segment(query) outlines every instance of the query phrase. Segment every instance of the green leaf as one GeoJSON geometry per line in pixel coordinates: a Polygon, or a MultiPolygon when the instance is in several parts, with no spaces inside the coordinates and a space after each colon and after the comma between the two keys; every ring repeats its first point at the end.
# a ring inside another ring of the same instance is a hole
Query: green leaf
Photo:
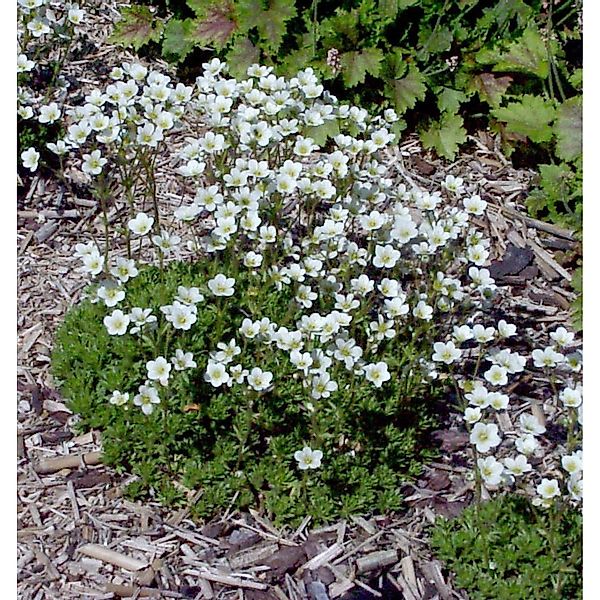
{"type": "Polygon", "coordinates": [[[578,68],[571,75],[568,80],[571,85],[578,91],[582,91],[583,79],[583,69],[578,68]]]}
{"type": "Polygon", "coordinates": [[[182,61],[193,48],[194,40],[189,38],[194,29],[192,19],[187,19],[183,21],[175,19],[171,19],[167,24],[164,31],[163,44],[162,46],[163,54],[170,55],[174,55],[178,61],[182,61]]]}
{"type": "Polygon", "coordinates": [[[409,70],[407,75],[401,79],[395,79],[388,83],[387,89],[388,95],[392,100],[397,111],[400,115],[408,109],[412,109],[418,100],[423,100],[427,90],[425,83],[425,78],[414,65],[410,65],[409,70]]]}
{"type": "Polygon", "coordinates": [[[260,55],[260,50],[245,36],[243,37],[236,37],[233,44],[226,55],[226,60],[229,66],[229,71],[235,78],[242,79],[246,77],[247,70],[252,64],[259,63],[260,55]]]}
{"type": "Polygon", "coordinates": [[[364,83],[366,74],[368,73],[374,76],[378,76],[381,66],[380,64],[383,59],[383,53],[377,48],[366,48],[359,51],[346,52],[340,56],[340,60],[342,68],[342,74],[345,85],[349,87],[353,87],[360,83],[364,83]]]}
{"type": "Polygon", "coordinates": [[[578,158],[582,152],[582,101],[581,97],[573,97],[562,103],[558,108],[556,122],[554,127],[557,139],[556,144],[556,152],[559,158],[568,161],[572,161],[578,158]]]}
{"type": "Polygon", "coordinates": [[[193,29],[189,35],[196,40],[196,43],[207,45],[214,45],[217,49],[221,49],[230,39],[238,27],[233,10],[233,6],[230,1],[215,3],[206,8],[205,13],[193,22],[193,29]]]}
{"type": "Polygon", "coordinates": [[[337,119],[327,121],[322,125],[315,127],[307,127],[304,133],[305,137],[310,137],[314,140],[316,144],[322,147],[326,142],[328,138],[332,138],[336,135],[340,133],[339,125],[337,119]]]}
{"type": "Polygon", "coordinates": [[[546,100],[539,96],[531,95],[524,95],[520,101],[511,103],[505,107],[492,110],[491,114],[497,119],[506,123],[507,131],[526,136],[531,140],[538,143],[550,141],[553,133],[551,124],[557,114],[553,102],[546,100]]]}
{"type": "Polygon", "coordinates": [[[509,46],[507,51],[499,56],[494,57],[494,52],[478,53],[477,58],[480,63],[480,55],[488,61],[487,64],[494,64],[493,71],[498,72],[519,72],[530,73],[544,79],[548,77],[549,72],[548,53],[544,42],[538,30],[533,28],[529,28],[524,32],[522,37],[514,42],[509,46]]]}
{"type": "Polygon", "coordinates": [[[456,113],[461,103],[467,100],[467,96],[463,91],[451,89],[452,88],[444,87],[438,93],[437,106],[441,112],[456,113]]]}
{"type": "Polygon", "coordinates": [[[148,7],[144,6],[132,6],[123,8],[121,12],[121,20],[116,23],[114,30],[109,39],[110,42],[122,45],[126,47],[132,47],[137,51],[145,44],[151,41],[159,41],[163,28],[163,22],[155,17],[148,7]]]}
{"type": "Polygon", "coordinates": [[[433,123],[430,128],[420,134],[421,141],[425,147],[435,149],[439,155],[452,160],[457,153],[459,144],[466,142],[467,137],[467,133],[463,125],[463,119],[459,115],[453,114],[445,114],[442,118],[440,122],[433,123]]]}
{"type": "Polygon", "coordinates": [[[511,84],[513,78],[510,76],[497,76],[490,73],[480,73],[473,76],[468,84],[468,88],[477,92],[481,100],[486,102],[495,108],[499,106],[503,96],[511,84]]]}
{"type": "Polygon", "coordinates": [[[442,27],[434,30],[427,28],[422,28],[419,33],[419,42],[421,46],[418,53],[425,56],[430,54],[437,54],[445,52],[450,49],[454,37],[452,31],[447,27],[442,27]]]}
{"type": "Polygon", "coordinates": [[[289,0],[271,0],[269,8],[264,14],[258,27],[259,32],[269,50],[275,52],[279,49],[286,31],[286,23],[297,14],[295,4],[289,0]]]}

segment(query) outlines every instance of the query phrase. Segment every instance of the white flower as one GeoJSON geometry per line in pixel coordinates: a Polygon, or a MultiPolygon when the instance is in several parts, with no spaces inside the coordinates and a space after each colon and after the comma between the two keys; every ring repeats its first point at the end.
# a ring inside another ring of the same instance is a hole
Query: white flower
{"type": "Polygon", "coordinates": [[[138,213],[135,218],[128,221],[128,226],[130,230],[135,234],[140,235],[144,235],[148,233],[152,227],[154,223],[154,218],[149,216],[145,213],[138,213]]]}
{"type": "Polygon", "coordinates": [[[388,367],[386,363],[382,361],[374,364],[369,364],[365,365],[364,369],[364,373],[367,380],[373,383],[377,388],[381,387],[384,382],[390,380],[391,376],[388,370],[388,367]]]}
{"type": "Polygon", "coordinates": [[[235,278],[228,278],[223,274],[218,274],[212,279],[208,281],[208,286],[212,293],[216,296],[226,296],[224,297],[232,296],[234,292],[235,278]]]}
{"type": "Polygon", "coordinates": [[[271,384],[273,376],[272,372],[266,371],[261,371],[263,370],[255,366],[250,372],[247,377],[248,383],[253,390],[258,391],[263,391],[267,389],[271,384]]]}
{"type": "Polygon", "coordinates": [[[32,147],[31,147],[21,153],[21,157],[24,167],[28,169],[32,172],[36,171],[38,167],[38,163],[40,156],[39,152],[32,147]]]}
{"type": "Polygon", "coordinates": [[[130,317],[122,312],[123,311],[116,309],[111,314],[104,317],[103,322],[110,336],[111,335],[124,335],[130,322],[130,317]]]}
{"type": "Polygon", "coordinates": [[[95,250],[81,257],[83,264],[83,271],[88,273],[91,275],[98,275],[102,270],[104,266],[104,257],[100,255],[98,251],[95,250]]]}
{"type": "Polygon", "coordinates": [[[471,329],[468,325],[464,325],[460,326],[454,326],[453,331],[453,336],[456,342],[460,344],[473,338],[473,333],[471,329]]]}
{"type": "Polygon", "coordinates": [[[413,310],[413,315],[418,318],[423,320],[428,321],[432,319],[433,309],[432,307],[428,305],[421,299],[417,304],[413,310]]]}
{"type": "Polygon", "coordinates": [[[387,245],[383,246],[377,245],[375,249],[375,255],[373,259],[373,265],[378,268],[394,268],[400,257],[400,252],[392,247],[391,245],[387,245]]]}
{"type": "Polygon", "coordinates": [[[577,388],[569,388],[569,387],[562,390],[559,396],[565,407],[570,408],[576,408],[580,406],[582,402],[582,397],[581,390],[577,388]]]}
{"type": "Polygon", "coordinates": [[[171,358],[171,362],[176,370],[179,371],[184,370],[188,368],[197,368],[197,363],[193,359],[193,353],[189,352],[185,352],[180,349],[176,349],[175,356],[171,358]]]}
{"type": "Polygon", "coordinates": [[[523,474],[532,470],[531,465],[527,462],[527,458],[524,454],[519,454],[515,459],[508,457],[504,460],[504,464],[506,469],[511,475],[516,476],[524,475],[523,474]]]}
{"type": "Polygon", "coordinates": [[[525,433],[530,434],[535,436],[543,434],[546,430],[545,426],[541,424],[537,418],[532,414],[520,414],[519,420],[521,428],[525,433]]]}
{"type": "Polygon", "coordinates": [[[432,356],[432,360],[438,362],[443,362],[446,364],[451,364],[460,358],[462,351],[456,348],[454,342],[450,341],[446,343],[442,342],[437,342],[433,344],[434,352],[432,356]]]}
{"type": "Polygon", "coordinates": [[[295,460],[298,462],[298,466],[300,470],[315,469],[320,467],[323,454],[320,450],[313,450],[309,447],[305,447],[300,451],[296,451],[294,455],[295,460]]]}
{"type": "Polygon", "coordinates": [[[543,478],[540,484],[536,488],[537,493],[545,500],[549,500],[556,496],[560,495],[560,490],[557,479],[551,479],[543,478]]]}
{"type": "Polygon", "coordinates": [[[84,154],[83,156],[82,171],[90,175],[97,175],[101,173],[103,166],[107,163],[107,159],[101,157],[100,150],[95,150],[89,154],[84,154]]]}
{"type": "Polygon", "coordinates": [[[557,366],[557,364],[562,362],[566,359],[563,354],[556,352],[552,346],[547,346],[544,350],[538,349],[534,349],[532,352],[532,357],[534,361],[534,366],[541,368],[553,368],[557,366]]]}
{"type": "Polygon", "coordinates": [[[497,325],[498,333],[501,338],[508,338],[516,334],[516,325],[507,323],[505,320],[500,320],[497,325]]]}
{"type": "Polygon", "coordinates": [[[463,417],[465,421],[469,424],[473,424],[480,420],[482,415],[481,408],[477,407],[473,408],[471,407],[467,407],[464,412],[464,416],[463,417]]]}
{"type": "Polygon", "coordinates": [[[114,390],[109,400],[110,403],[117,406],[123,406],[127,404],[129,400],[129,394],[120,392],[119,390],[114,390]]]}
{"type": "Polygon", "coordinates": [[[570,493],[572,498],[576,500],[581,500],[583,493],[583,477],[571,477],[567,484],[567,487],[570,493]]]}
{"type": "Polygon", "coordinates": [[[204,296],[200,292],[198,287],[192,287],[188,288],[183,286],[178,286],[177,295],[175,299],[184,304],[190,305],[194,305],[204,300],[204,296]]]}
{"type": "Polygon", "coordinates": [[[114,307],[125,298],[125,291],[121,288],[113,283],[107,283],[99,287],[97,291],[97,296],[102,299],[107,307],[114,307]]]}
{"type": "Polygon", "coordinates": [[[481,199],[479,195],[474,195],[469,198],[462,201],[466,211],[470,214],[477,215],[482,215],[487,207],[487,202],[481,199]]]}
{"type": "Polygon", "coordinates": [[[488,397],[488,406],[489,406],[496,410],[504,410],[508,408],[509,402],[509,396],[498,392],[491,392],[488,397]]]}
{"type": "Polygon", "coordinates": [[[48,105],[40,106],[40,114],[37,120],[41,123],[54,123],[60,116],[60,110],[55,102],[53,102],[48,105]]]}
{"type": "Polygon", "coordinates": [[[494,424],[486,424],[478,422],[474,426],[470,436],[470,442],[476,446],[476,450],[480,453],[486,453],[500,444],[501,440],[498,434],[498,426],[494,424]]]}
{"type": "Polygon", "coordinates": [[[493,340],[494,339],[495,331],[493,327],[489,327],[485,328],[481,324],[477,324],[473,326],[472,331],[474,339],[480,344],[484,344],[493,340]]]}
{"type": "Polygon", "coordinates": [[[508,380],[507,373],[507,369],[498,365],[491,365],[493,366],[484,373],[484,377],[491,385],[498,386],[502,386],[507,384],[508,380]]]}
{"type": "Polygon", "coordinates": [[[550,337],[559,347],[563,347],[567,346],[573,342],[575,336],[573,332],[569,332],[563,327],[558,327],[554,332],[550,333],[550,337]]]}
{"type": "Polygon", "coordinates": [[[122,283],[126,283],[128,280],[137,276],[139,272],[137,268],[133,259],[129,259],[122,257],[117,257],[116,261],[116,265],[110,269],[110,272],[113,276],[118,278],[122,283]]]}
{"type": "Polygon", "coordinates": [[[337,382],[332,380],[330,376],[327,372],[324,372],[313,378],[311,396],[315,399],[326,398],[330,397],[331,393],[336,391],[338,388],[337,382]]]}
{"type": "Polygon", "coordinates": [[[486,485],[495,486],[499,485],[502,480],[502,475],[504,468],[501,462],[497,461],[493,456],[489,456],[484,459],[480,458],[477,461],[477,465],[480,472],[486,485]]]}
{"type": "Polygon", "coordinates": [[[537,441],[534,436],[530,434],[527,434],[515,440],[515,446],[519,452],[525,455],[531,455],[538,449],[539,445],[537,441]]]}
{"type": "Polygon", "coordinates": [[[442,183],[442,187],[453,193],[457,194],[461,194],[464,190],[464,180],[460,177],[456,177],[452,175],[447,175],[444,182],[442,183]]]}
{"type": "Polygon", "coordinates": [[[562,457],[561,462],[562,467],[572,476],[579,474],[582,470],[583,467],[582,462],[582,452],[579,451],[562,457]]]}
{"type": "Polygon", "coordinates": [[[141,407],[142,412],[146,415],[150,415],[154,409],[154,404],[160,404],[160,398],[157,391],[154,387],[147,385],[143,385],[139,387],[139,393],[134,398],[134,404],[141,407]]]}
{"type": "Polygon", "coordinates": [[[170,375],[171,365],[164,357],[160,356],[159,357],[146,363],[148,380],[158,380],[162,386],[166,386],[170,375]]]}
{"type": "Polygon", "coordinates": [[[204,378],[205,380],[215,387],[219,387],[224,384],[228,384],[230,380],[230,376],[227,372],[225,365],[218,363],[209,360],[208,363],[204,378]]]}
{"type": "MultiPolygon", "coordinates": [[[[190,329],[193,324],[197,321],[197,314],[195,305],[188,305],[175,301],[166,314],[167,320],[172,323],[173,327],[176,329],[180,329],[186,331],[190,329]]],[[[161,311],[164,312],[166,307],[161,307],[161,311]]]]}

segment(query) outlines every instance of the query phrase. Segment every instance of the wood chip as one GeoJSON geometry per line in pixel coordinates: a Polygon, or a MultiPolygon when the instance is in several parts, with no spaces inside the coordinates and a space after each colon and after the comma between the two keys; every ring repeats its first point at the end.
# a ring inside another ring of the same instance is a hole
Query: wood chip
{"type": "Polygon", "coordinates": [[[125,569],[131,571],[138,571],[148,567],[149,563],[112,550],[104,546],[96,544],[87,544],[77,549],[80,553],[102,561],[125,569]]]}

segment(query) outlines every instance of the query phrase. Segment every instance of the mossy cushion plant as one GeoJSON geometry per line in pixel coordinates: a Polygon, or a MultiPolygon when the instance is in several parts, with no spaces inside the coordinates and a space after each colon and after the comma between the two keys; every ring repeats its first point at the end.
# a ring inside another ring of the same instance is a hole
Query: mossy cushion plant
{"type": "Polygon", "coordinates": [[[168,501],[183,500],[182,488],[202,492],[192,511],[204,518],[230,506],[259,508],[278,522],[297,522],[311,514],[315,523],[352,514],[399,509],[401,483],[416,476],[427,455],[426,434],[434,424],[435,366],[431,361],[432,341],[452,332],[452,325],[484,306],[496,289],[485,268],[490,246],[476,224],[487,203],[452,175],[437,190],[409,189],[390,156],[395,137],[389,130],[397,118],[392,111],[373,118],[363,109],[341,105],[325,91],[309,68],[290,80],[275,77],[269,68],[253,65],[244,82],[228,77],[226,65],[213,58],[192,89],[135,63],[111,71],[114,82],[94,94],[106,101],[93,109],[94,120],[109,119],[118,104],[123,123],[113,121],[109,131],[94,132],[84,111],[69,112],[74,168],[81,168],[99,196],[107,239],[112,238],[106,203],[113,189],[123,189],[123,247],[128,256],[115,256],[91,242],[75,247],[84,272],[94,278],[88,300],[72,310],[57,336],[53,365],[58,386],[85,428],[101,429],[106,461],[139,475],[131,493],[153,493],[168,501]],[[182,184],[181,207],[162,215],[157,198],[157,156],[179,146],[164,142],[179,127],[187,143],[170,159],[182,184]],[[141,246],[158,267],[144,267],[138,253],[141,246]],[[172,260],[184,248],[189,261],[172,260]]]}
{"type": "Polygon", "coordinates": [[[557,505],[548,511],[536,509],[527,498],[515,495],[505,495],[466,509],[462,515],[452,520],[439,519],[434,528],[431,539],[435,553],[455,575],[456,587],[464,589],[472,600],[576,600],[582,598],[582,517],[580,511],[563,505],[557,505]]]}
{"type": "MultiPolygon", "coordinates": [[[[315,519],[400,508],[400,483],[419,474],[422,462],[433,454],[427,449],[426,434],[436,422],[431,402],[434,390],[428,385],[414,385],[406,379],[395,379],[383,388],[357,386],[324,401],[317,416],[306,401],[306,393],[293,365],[270,353],[257,357],[256,364],[277,377],[278,386],[249,398],[240,387],[215,388],[202,377],[215,340],[233,338],[254,303],[260,303],[262,315],[285,326],[291,299],[289,292],[240,276],[236,283],[247,291],[228,307],[226,324],[219,325],[219,302],[201,304],[194,327],[170,337],[154,329],[141,338],[109,335],[101,320],[107,308],[88,299],[70,311],[57,335],[53,357],[54,375],[71,409],[82,417],[78,427],[103,431],[104,461],[131,470],[141,478],[129,490],[139,493],[154,489],[164,501],[179,499],[178,482],[191,489],[203,488],[203,493],[193,510],[197,516],[207,517],[220,507],[227,506],[238,490],[236,505],[261,507],[282,520],[293,520],[312,513],[315,519]],[[146,376],[146,363],[155,356],[171,357],[179,347],[191,352],[199,368],[178,372],[167,390],[159,391],[164,406],[147,416],[136,407],[125,410],[108,402],[114,390],[133,390],[146,376]],[[322,444],[328,451],[317,481],[298,477],[294,454],[310,436],[310,425],[322,430],[322,444]]],[[[127,287],[127,297],[132,306],[150,307],[155,315],[177,292],[179,285],[196,286],[207,280],[206,263],[175,262],[164,271],[148,266],[127,287]]],[[[398,362],[408,364],[407,357],[398,356],[398,362]]]]}

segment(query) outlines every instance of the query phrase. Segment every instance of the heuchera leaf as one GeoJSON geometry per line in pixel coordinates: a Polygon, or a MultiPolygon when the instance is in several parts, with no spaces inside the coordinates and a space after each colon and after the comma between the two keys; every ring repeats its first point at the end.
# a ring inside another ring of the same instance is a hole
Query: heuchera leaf
{"type": "Polygon", "coordinates": [[[462,91],[444,87],[438,93],[437,106],[441,112],[456,113],[461,103],[467,99],[467,95],[462,91]]]}
{"type": "Polygon", "coordinates": [[[229,0],[218,4],[214,3],[208,8],[203,16],[199,17],[194,23],[193,34],[200,44],[213,45],[220,49],[228,42],[237,28],[237,24],[233,10],[233,6],[229,0]]]}
{"type": "Polygon", "coordinates": [[[530,73],[544,79],[549,75],[548,53],[544,42],[538,30],[530,27],[524,32],[522,37],[511,44],[507,51],[498,56],[497,51],[484,51],[477,54],[477,61],[484,64],[494,64],[493,71],[498,72],[521,72],[530,73]]]}
{"type": "Polygon", "coordinates": [[[388,85],[388,94],[395,106],[396,111],[400,114],[404,113],[408,108],[412,109],[418,100],[423,100],[427,90],[424,77],[414,65],[411,65],[406,76],[401,79],[394,79],[388,85]]]}
{"type": "Polygon", "coordinates": [[[559,158],[568,161],[576,160],[581,154],[582,150],[582,102],[581,97],[574,97],[567,100],[560,105],[557,111],[557,118],[554,126],[557,138],[556,145],[556,152],[559,158]]]}
{"type": "Polygon", "coordinates": [[[481,100],[486,102],[494,107],[499,106],[503,96],[506,92],[512,82],[512,77],[508,75],[502,76],[497,76],[491,73],[481,73],[473,76],[469,84],[469,88],[475,90],[478,94],[481,100]]]}
{"type": "Polygon", "coordinates": [[[242,79],[246,77],[247,70],[251,65],[259,62],[260,52],[258,48],[246,37],[241,37],[237,36],[226,56],[230,74],[239,79],[242,79]]]}
{"type": "Polygon", "coordinates": [[[447,114],[442,117],[441,122],[436,122],[427,130],[422,132],[420,136],[422,142],[425,147],[435,149],[439,155],[452,160],[457,153],[459,144],[466,142],[467,137],[467,133],[463,125],[463,121],[462,117],[456,114],[447,114]]]}
{"type": "Polygon", "coordinates": [[[511,103],[504,107],[491,111],[495,118],[506,123],[506,128],[510,132],[526,136],[531,140],[539,143],[549,141],[552,137],[553,131],[551,124],[557,114],[553,103],[539,96],[531,95],[524,95],[520,101],[511,103]]]}
{"type": "Polygon", "coordinates": [[[279,49],[286,31],[286,22],[296,15],[296,8],[294,3],[287,0],[271,0],[269,4],[269,8],[264,14],[258,26],[259,33],[264,40],[268,50],[275,52],[279,49]]]}
{"type": "Polygon", "coordinates": [[[380,69],[380,64],[383,58],[383,53],[377,48],[365,48],[359,51],[352,51],[341,54],[340,59],[342,70],[342,75],[346,86],[353,87],[360,83],[364,83],[366,74],[368,73],[374,76],[378,76],[380,69]]]}
{"type": "Polygon", "coordinates": [[[170,54],[176,56],[179,61],[183,60],[193,48],[196,41],[190,36],[194,31],[194,25],[192,19],[187,19],[183,21],[175,19],[171,19],[167,24],[164,31],[163,43],[162,48],[164,54],[170,54]]]}
{"type": "Polygon", "coordinates": [[[132,6],[123,8],[121,12],[121,20],[116,23],[115,28],[109,39],[110,42],[120,44],[126,47],[132,47],[137,51],[145,44],[151,41],[159,41],[163,28],[163,24],[161,20],[155,18],[153,14],[147,6],[132,6]]]}

